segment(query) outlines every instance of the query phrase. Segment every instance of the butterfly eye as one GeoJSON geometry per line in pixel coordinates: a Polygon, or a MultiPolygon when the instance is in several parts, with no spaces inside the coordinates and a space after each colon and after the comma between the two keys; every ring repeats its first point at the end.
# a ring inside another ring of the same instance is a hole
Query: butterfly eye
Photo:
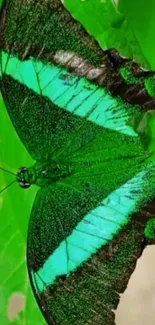
{"type": "Polygon", "coordinates": [[[24,181],[20,181],[22,182],[19,182],[20,187],[23,188],[29,188],[31,184],[24,181]]]}
{"type": "Polygon", "coordinates": [[[26,167],[22,167],[18,169],[17,174],[18,175],[20,175],[26,171],[28,169],[26,167]]]}
{"type": "Polygon", "coordinates": [[[23,188],[27,188],[30,187],[31,184],[29,180],[28,179],[28,169],[26,167],[23,167],[19,168],[19,169],[17,173],[17,179],[19,186],[23,188]]]}

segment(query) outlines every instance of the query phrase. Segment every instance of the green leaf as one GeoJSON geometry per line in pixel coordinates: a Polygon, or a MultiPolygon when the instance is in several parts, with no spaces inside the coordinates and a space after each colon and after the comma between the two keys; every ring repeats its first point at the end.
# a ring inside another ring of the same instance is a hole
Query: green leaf
{"type": "Polygon", "coordinates": [[[154,25],[155,17],[155,1],[150,0],[144,1],[146,0],[135,0],[137,1],[132,0],[128,1],[129,0],[119,0],[118,7],[118,8],[121,13],[127,19],[130,24],[130,28],[133,30],[135,38],[139,44],[141,51],[147,60],[151,70],[155,70],[155,61],[154,57],[155,47],[155,23],[154,25]]]}
{"type": "MultiPolygon", "coordinates": [[[[1,266],[0,271],[0,277],[1,281],[0,286],[0,314],[1,324],[6,325],[10,324],[15,325],[35,325],[33,324],[44,325],[45,323],[33,296],[30,285],[27,273],[26,260],[26,251],[27,227],[31,209],[36,193],[38,187],[33,187],[26,191],[21,191],[17,182],[16,182],[7,189],[0,195],[0,213],[1,217],[0,234],[0,262],[1,266]]],[[[5,109],[2,99],[0,99],[0,118],[1,122],[0,135],[0,149],[1,155],[0,162],[0,166],[14,173],[16,173],[19,167],[33,164],[33,161],[19,139],[13,127],[5,109]]],[[[0,170],[0,190],[14,180],[15,176],[0,170]]]]}
{"type": "Polygon", "coordinates": [[[128,57],[134,59],[143,66],[151,70],[155,69],[155,61],[153,58],[154,53],[153,48],[155,43],[154,38],[154,21],[155,9],[152,8],[152,0],[146,2],[140,0],[136,1],[120,0],[118,7],[117,8],[113,0],[104,0],[106,1],[94,0],[85,1],[77,0],[64,0],[64,5],[76,20],[78,20],[85,28],[99,43],[103,49],[116,48],[122,56],[128,57]]]}

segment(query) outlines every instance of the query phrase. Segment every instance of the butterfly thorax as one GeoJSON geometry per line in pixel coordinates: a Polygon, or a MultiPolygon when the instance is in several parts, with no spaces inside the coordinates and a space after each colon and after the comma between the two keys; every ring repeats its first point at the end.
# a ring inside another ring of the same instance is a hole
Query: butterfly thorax
{"type": "Polygon", "coordinates": [[[27,188],[31,186],[33,184],[35,184],[41,187],[52,183],[62,179],[70,175],[70,166],[67,164],[57,163],[40,163],[36,162],[31,168],[23,167],[19,168],[18,172],[17,173],[17,180],[19,185],[23,188],[27,188]]]}

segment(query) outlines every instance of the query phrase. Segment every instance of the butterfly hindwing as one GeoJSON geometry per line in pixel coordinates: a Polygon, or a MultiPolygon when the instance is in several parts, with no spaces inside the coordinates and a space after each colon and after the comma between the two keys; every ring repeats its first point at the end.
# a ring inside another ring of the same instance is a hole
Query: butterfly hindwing
{"type": "Polygon", "coordinates": [[[145,195],[142,191],[145,187],[145,175],[141,172],[138,177],[134,178],[99,202],[95,196],[89,196],[89,186],[80,190],[77,184],[74,187],[68,186],[67,182],[59,182],[54,186],[39,190],[32,211],[29,225],[27,255],[28,261],[28,268],[31,282],[35,295],[48,324],[72,325],[76,320],[76,324],[99,324],[114,325],[114,315],[113,310],[116,309],[120,299],[119,294],[123,292],[127,286],[128,280],[135,267],[137,259],[142,253],[144,246],[144,228],[145,224],[143,215],[139,218],[136,214],[133,221],[129,222],[130,216],[144,200],[145,195]],[[124,227],[127,223],[128,227],[124,227]]]}

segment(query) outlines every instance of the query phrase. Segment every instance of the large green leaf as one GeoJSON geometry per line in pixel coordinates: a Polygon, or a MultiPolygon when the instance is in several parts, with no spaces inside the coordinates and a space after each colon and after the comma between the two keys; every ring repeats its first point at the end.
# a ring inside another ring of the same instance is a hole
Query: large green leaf
{"type": "MultiPolygon", "coordinates": [[[[0,303],[0,323],[4,325],[12,324],[13,325],[35,325],[33,324],[41,325],[45,324],[45,322],[34,299],[27,274],[26,261],[26,247],[27,227],[31,209],[37,189],[37,187],[33,187],[26,191],[20,189],[16,181],[12,186],[4,191],[0,196],[0,214],[1,218],[0,231],[0,303]]],[[[0,166],[9,170],[14,173],[15,173],[20,166],[30,166],[33,162],[31,158],[16,134],[1,99],[0,104],[0,122],[1,126],[0,131],[0,150],[1,154],[0,159],[0,166]]],[[[15,177],[0,170],[0,190],[15,179],[15,177]]]]}
{"type": "Polygon", "coordinates": [[[139,44],[141,51],[147,60],[151,70],[155,70],[155,36],[154,38],[155,32],[155,23],[154,25],[155,17],[155,1],[153,0],[135,0],[137,1],[132,0],[128,1],[129,0],[119,0],[118,7],[119,11],[123,14],[130,24],[130,26],[134,33],[135,38],[139,44]]]}
{"type": "Polygon", "coordinates": [[[120,0],[117,7],[116,4],[117,1],[109,0],[102,1],[98,0],[80,1],[82,0],[64,0],[64,5],[76,20],[80,21],[85,28],[99,43],[103,49],[116,48],[122,56],[133,58],[143,66],[151,70],[155,70],[155,63],[154,56],[155,42],[154,37],[155,29],[154,25],[155,13],[155,3],[151,0],[146,1],[144,0],[120,0]]]}

